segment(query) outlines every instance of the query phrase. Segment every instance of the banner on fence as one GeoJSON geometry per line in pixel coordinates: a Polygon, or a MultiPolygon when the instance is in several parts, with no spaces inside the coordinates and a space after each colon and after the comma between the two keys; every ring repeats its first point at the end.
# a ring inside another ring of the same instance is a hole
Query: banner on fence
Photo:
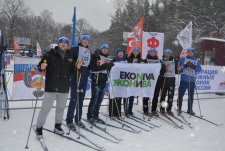
{"type": "Polygon", "coordinates": [[[113,98],[118,97],[122,97],[126,98],[130,96],[150,97],[151,99],[153,96],[155,87],[159,73],[161,65],[162,64],[129,64],[115,63],[115,66],[111,69],[110,80],[110,97],[113,98]]]}
{"type": "MultiPolygon", "coordinates": [[[[27,57],[15,57],[14,60],[14,72],[13,83],[12,98],[15,100],[31,99],[35,99],[36,97],[36,90],[35,85],[37,85],[37,81],[39,77],[40,74],[37,71],[37,64],[39,63],[40,59],[27,57]]],[[[86,95],[85,97],[87,98],[91,98],[91,78],[89,77],[87,84],[86,95]]],[[[107,83],[105,89],[105,95],[108,96],[109,92],[109,83],[107,83]]],[[[42,82],[42,96],[44,91],[43,86],[45,78],[43,78],[42,82]]],[[[67,96],[70,97],[70,95],[67,96]]]]}
{"type": "MultiPolygon", "coordinates": [[[[224,93],[225,91],[225,67],[219,66],[202,65],[202,71],[199,73],[198,74],[196,78],[196,88],[198,93],[210,93],[219,92],[224,93]]],[[[179,81],[177,81],[181,78],[177,77],[180,75],[177,75],[176,80],[176,86],[177,90],[179,86],[179,81]]]]}

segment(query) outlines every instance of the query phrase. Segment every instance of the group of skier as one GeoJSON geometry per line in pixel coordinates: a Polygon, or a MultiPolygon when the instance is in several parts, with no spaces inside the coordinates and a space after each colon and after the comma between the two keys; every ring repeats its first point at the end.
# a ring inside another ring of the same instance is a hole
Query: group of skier
{"type": "MultiPolygon", "coordinates": [[[[83,104],[87,87],[88,78],[91,74],[92,83],[91,84],[91,97],[88,108],[87,117],[87,121],[92,124],[96,122],[104,124],[105,122],[99,118],[99,112],[101,104],[104,98],[104,93],[110,70],[114,66],[114,62],[127,63],[161,63],[161,70],[157,82],[153,98],[143,98],[143,113],[148,116],[158,116],[157,108],[158,106],[158,100],[160,97],[160,111],[163,115],[166,111],[169,115],[173,116],[172,107],[174,99],[175,85],[175,74],[181,74],[180,84],[179,85],[177,105],[178,107],[177,112],[181,115],[183,98],[186,90],[188,90],[188,108],[187,112],[190,114],[195,114],[192,110],[196,76],[197,72],[201,71],[200,61],[194,56],[195,49],[190,47],[187,51],[187,56],[181,59],[177,58],[173,58],[173,52],[169,49],[164,50],[162,59],[159,59],[156,48],[150,48],[145,59],[141,59],[141,50],[137,47],[133,48],[132,52],[128,56],[122,48],[118,48],[114,59],[109,58],[109,44],[102,44],[92,55],[89,46],[91,38],[88,34],[82,35],[80,43],[76,46],[69,49],[69,40],[65,37],[58,38],[58,46],[46,53],[38,64],[39,71],[46,73],[45,90],[42,106],[37,119],[36,127],[36,133],[38,138],[43,138],[42,130],[49,112],[53,105],[55,99],[56,101],[55,125],[54,132],[60,134],[64,134],[62,127],[64,111],[67,101],[69,90],[70,88],[70,99],[66,119],[66,124],[70,130],[76,130],[76,127],[86,128],[82,122],[83,104]],[[81,56],[81,51],[84,47],[87,52],[84,60],[81,56]],[[152,100],[151,111],[150,110],[150,100],[152,100]],[[168,93],[168,99],[166,102],[165,99],[168,93]],[[167,101],[168,105],[161,105],[166,103],[167,101]]],[[[117,98],[109,101],[109,115],[112,116],[121,116],[121,105],[123,99],[124,109],[124,114],[127,116],[133,116],[133,105],[135,96],[131,96],[128,98],[117,98]],[[114,115],[113,110],[118,114],[114,115]]]]}

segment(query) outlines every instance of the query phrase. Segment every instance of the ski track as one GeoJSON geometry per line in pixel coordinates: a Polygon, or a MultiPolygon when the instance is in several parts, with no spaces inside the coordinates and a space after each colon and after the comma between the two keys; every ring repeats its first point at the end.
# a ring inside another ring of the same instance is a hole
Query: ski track
{"type": "MultiPolygon", "coordinates": [[[[190,121],[194,129],[191,129],[184,125],[184,130],[176,129],[158,120],[152,119],[151,122],[162,126],[159,128],[155,128],[149,132],[142,131],[138,134],[135,134],[108,127],[107,128],[108,131],[117,137],[123,139],[119,144],[114,144],[87,132],[81,129],[81,133],[83,134],[100,146],[102,146],[108,150],[106,151],[139,151],[137,150],[146,151],[165,151],[163,150],[172,151],[225,151],[225,125],[217,127],[201,120],[193,117],[190,120],[189,115],[185,114],[184,115],[188,121],[190,121]]],[[[33,110],[15,110],[11,112],[11,119],[7,121],[0,120],[0,151],[24,151],[31,118],[33,110]]],[[[50,151],[83,151],[92,150],[81,145],[47,132],[43,130],[46,145],[50,151]]],[[[225,112],[224,108],[225,104],[225,99],[218,100],[201,101],[202,113],[204,117],[219,124],[221,123],[225,124],[225,112]]],[[[42,149],[40,143],[36,140],[34,132],[32,130],[29,145],[29,151],[41,151],[42,149]]],[[[52,109],[48,117],[45,127],[53,130],[55,109],[52,109]]],[[[194,110],[198,116],[198,109],[197,102],[194,103],[194,110]]],[[[99,130],[93,127],[93,130],[98,132],[104,136],[109,137],[99,130]]],[[[119,124],[108,119],[109,123],[120,126],[119,124]]],[[[102,106],[101,111],[107,113],[107,108],[102,106]]],[[[140,104],[133,109],[137,109],[141,110],[142,105],[140,104]]],[[[77,138],[77,134],[71,133],[71,137],[77,138]]],[[[135,112],[135,115],[142,118],[141,114],[135,112]]],[[[87,108],[84,108],[84,117],[85,117],[87,108]]],[[[86,143],[89,143],[87,141],[81,138],[80,140],[86,143]]],[[[35,124],[37,115],[39,112],[38,108],[34,124],[35,124]]],[[[187,102],[185,100],[184,105],[185,110],[187,102]]],[[[130,120],[128,121],[137,124],[135,121],[130,120]]],[[[63,130],[67,131],[68,130],[65,126],[63,130]]],[[[147,128],[140,124],[137,125],[147,128]]],[[[87,123],[86,126],[91,127],[87,123]]],[[[65,115],[67,111],[65,110],[65,115]]]]}

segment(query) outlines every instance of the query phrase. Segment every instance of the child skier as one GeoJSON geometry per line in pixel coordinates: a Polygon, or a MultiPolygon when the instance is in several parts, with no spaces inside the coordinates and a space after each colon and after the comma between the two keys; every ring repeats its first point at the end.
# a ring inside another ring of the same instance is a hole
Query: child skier
{"type": "Polygon", "coordinates": [[[43,135],[42,130],[44,125],[46,121],[47,116],[51,109],[53,105],[55,98],[56,100],[55,126],[54,131],[59,134],[64,134],[64,132],[61,127],[64,111],[67,102],[68,94],[70,86],[70,78],[74,69],[75,69],[75,64],[72,55],[68,49],[68,45],[69,43],[67,38],[63,37],[61,37],[58,41],[58,47],[49,51],[45,54],[41,60],[38,65],[38,69],[41,71],[46,70],[45,92],[44,97],[42,104],[42,106],[38,116],[36,126],[37,126],[36,133],[38,138],[43,138],[43,135]]]}
{"type": "MultiPolygon", "coordinates": [[[[153,63],[160,63],[160,61],[157,55],[156,50],[155,48],[150,48],[150,50],[149,50],[145,60],[143,61],[146,63],[152,64],[153,63]]],[[[150,115],[149,110],[149,98],[145,97],[143,99],[143,109],[144,115],[145,113],[148,117],[150,115]]]]}
{"type": "MultiPolygon", "coordinates": [[[[140,50],[138,47],[134,47],[128,59],[128,63],[140,63],[142,62],[140,50]]],[[[125,108],[127,108],[127,103],[128,105],[128,110],[125,111],[125,115],[130,116],[134,115],[133,114],[132,110],[133,108],[134,96],[130,96],[128,99],[128,101],[125,101],[125,108]]]]}
{"type": "MultiPolygon", "coordinates": [[[[114,99],[110,99],[109,106],[109,113],[110,117],[112,116],[121,117],[121,103],[122,99],[125,105],[125,101],[127,101],[127,98],[116,98],[114,99]]],[[[126,63],[127,63],[126,55],[125,51],[121,48],[118,48],[116,51],[116,53],[115,62],[126,63]]],[[[125,107],[124,110],[126,110],[125,107]]]]}
{"type": "Polygon", "coordinates": [[[71,48],[71,51],[73,55],[74,59],[76,63],[76,70],[73,75],[71,79],[71,97],[70,102],[68,108],[66,122],[68,126],[71,130],[75,130],[76,129],[75,125],[80,126],[78,127],[84,128],[85,126],[81,121],[83,102],[85,97],[87,84],[88,79],[90,72],[90,68],[91,52],[87,49],[89,48],[90,36],[86,34],[83,34],[81,38],[81,42],[76,46],[71,48]],[[81,48],[87,48],[84,50],[88,51],[85,54],[81,55],[84,52],[79,49],[83,49],[81,48]],[[75,119],[75,124],[73,123],[75,108],[76,110],[75,119]],[[85,59],[82,58],[85,57],[85,59]],[[85,56],[82,55],[87,55],[85,56]]]}
{"type": "Polygon", "coordinates": [[[194,113],[192,108],[193,106],[193,101],[195,86],[196,77],[197,73],[201,71],[201,67],[200,62],[195,56],[194,58],[194,53],[195,49],[194,48],[190,48],[187,50],[187,54],[186,57],[180,59],[178,65],[178,71],[180,71],[181,77],[181,78],[178,95],[178,115],[182,113],[182,107],[183,97],[187,89],[188,89],[188,106],[187,113],[188,113],[192,115],[196,114],[194,113]]]}
{"type": "Polygon", "coordinates": [[[102,44],[100,47],[99,53],[96,53],[92,55],[92,60],[91,64],[92,76],[91,74],[92,82],[91,88],[92,94],[91,99],[88,108],[87,118],[90,123],[94,123],[95,122],[100,123],[104,123],[104,121],[103,120],[99,118],[99,112],[101,104],[104,98],[104,89],[108,80],[108,73],[114,64],[109,61],[108,57],[109,45],[107,44],[102,44]]]}

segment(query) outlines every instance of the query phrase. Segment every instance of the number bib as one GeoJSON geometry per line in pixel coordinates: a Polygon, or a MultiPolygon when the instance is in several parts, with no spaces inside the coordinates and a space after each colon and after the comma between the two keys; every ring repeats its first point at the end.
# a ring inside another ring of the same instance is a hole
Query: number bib
{"type": "Polygon", "coordinates": [[[168,65],[168,68],[164,75],[166,77],[175,77],[175,62],[173,61],[167,61],[163,63],[166,65],[168,65]]]}
{"type": "Polygon", "coordinates": [[[86,48],[79,46],[79,50],[78,59],[83,61],[84,62],[82,66],[88,67],[90,63],[91,59],[91,54],[90,50],[89,50],[86,48]]]}

